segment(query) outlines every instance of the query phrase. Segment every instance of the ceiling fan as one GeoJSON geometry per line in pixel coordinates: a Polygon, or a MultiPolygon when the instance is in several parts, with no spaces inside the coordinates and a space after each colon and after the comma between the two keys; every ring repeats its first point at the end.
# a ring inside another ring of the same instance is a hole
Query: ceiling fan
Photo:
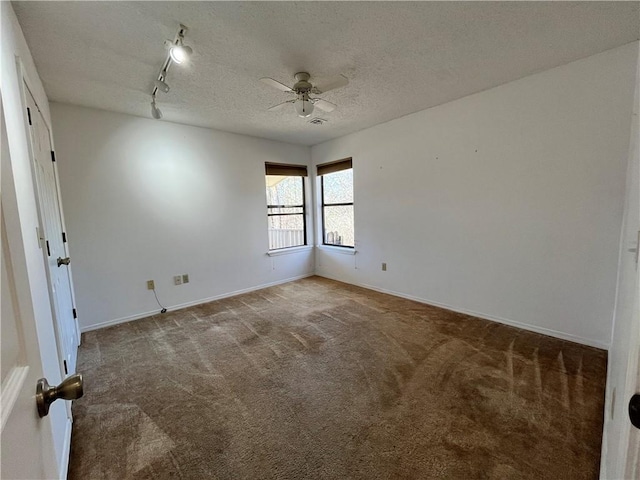
{"type": "Polygon", "coordinates": [[[321,94],[331,90],[339,88],[348,84],[348,79],[343,75],[337,77],[326,84],[321,86],[314,86],[309,81],[311,77],[309,73],[305,72],[299,72],[294,75],[296,82],[292,88],[268,77],[259,79],[264,83],[284,92],[296,95],[296,98],[284,102],[271,107],[267,110],[273,111],[278,110],[288,104],[293,104],[298,115],[303,118],[310,116],[313,111],[315,106],[327,112],[331,112],[336,108],[335,104],[319,98],[311,98],[309,94],[321,94]]]}

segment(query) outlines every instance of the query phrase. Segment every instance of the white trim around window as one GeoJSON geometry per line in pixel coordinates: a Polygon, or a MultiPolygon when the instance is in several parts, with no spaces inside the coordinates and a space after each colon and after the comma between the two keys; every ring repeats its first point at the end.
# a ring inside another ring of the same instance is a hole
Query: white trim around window
{"type": "Polygon", "coordinates": [[[298,253],[306,251],[309,251],[314,247],[310,245],[304,245],[302,246],[286,247],[281,249],[271,250],[267,252],[267,255],[271,257],[276,256],[298,253]]]}

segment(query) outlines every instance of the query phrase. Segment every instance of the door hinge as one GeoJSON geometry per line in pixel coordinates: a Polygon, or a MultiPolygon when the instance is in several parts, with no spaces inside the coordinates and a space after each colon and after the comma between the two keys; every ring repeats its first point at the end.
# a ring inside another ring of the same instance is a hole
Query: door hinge
{"type": "Polygon", "coordinates": [[[63,360],[64,371],[65,375],[68,375],[68,369],[66,360],[63,360]]]}
{"type": "Polygon", "coordinates": [[[62,232],[62,237],[63,243],[67,243],[66,233],[64,232],[62,232]]]}
{"type": "Polygon", "coordinates": [[[51,151],[51,156],[52,162],[56,162],[55,152],[53,151],[51,151]]]}
{"type": "Polygon", "coordinates": [[[31,114],[30,109],[31,108],[27,107],[28,121],[29,124],[31,127],[32,123],[31,114]]]}
{"type": "Polygon", "coordinates": [[[73,318],[76,319],[77,319],[77,313],[76,308],[73,308],[73,318]]]}
{"type": "Polygon", "coordinates": [[[47,251],[48,256],[51,256],[49,243],[50,242],[46,241],[47,251]]]}

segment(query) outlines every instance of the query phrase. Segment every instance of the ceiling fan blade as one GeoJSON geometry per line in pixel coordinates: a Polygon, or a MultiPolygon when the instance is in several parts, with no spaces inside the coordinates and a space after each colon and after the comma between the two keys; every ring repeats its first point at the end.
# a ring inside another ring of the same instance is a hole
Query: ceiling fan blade
{"type": "Polygon", "coordinates": [[[285,105],[290,104],[295,102],[295,100],[289,100],[287,101],[286,101],[268,108],[268,111],[275,111],[279,110],[285,106],[285,105]]]}
{"type": "Polygon", "coordinates": [[[347,85],[349,82],[348,78],[343,75],[341,75],[330,81],[326,84],[322,85],[316,85],[313,90],[316,94],[327,92],[347,85]]]}
{"type": "Polygon", "coordinates": [[[314,99],[314,106],[315,106],[326,112],[330,112],[334,110],[337,106],[337,105],[322,99],[314,99]]]}
{"type": "Polygon", "coordinates": [[[271,78],[267,77],[262,77],[264,78],[259,79],[264,83],[282,91],[287,92],[293,92],[293,90],[289,87],[271,78]]]}

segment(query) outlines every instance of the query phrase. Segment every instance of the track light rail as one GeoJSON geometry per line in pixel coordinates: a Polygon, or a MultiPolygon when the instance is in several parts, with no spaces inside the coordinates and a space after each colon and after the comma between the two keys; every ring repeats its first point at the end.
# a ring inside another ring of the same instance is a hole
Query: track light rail
{"type": "Polygon", "coordinates": [[[173,40],[166,40],[165,45],[168,49],[165,60],[160,70],[153,83],[151,94],[151,109],[152,117],[156,119],[162,118],[162,113],[156,105],[156,100],[158,92],[167,93],[170,88],[167,82],[167,74],[172,64],[176,63],[180,64],[189,57],[192,52],[191,48],[184,45],[184,38],[188,30],[185,25],[180,24],[175,36],[173,40]]]}

